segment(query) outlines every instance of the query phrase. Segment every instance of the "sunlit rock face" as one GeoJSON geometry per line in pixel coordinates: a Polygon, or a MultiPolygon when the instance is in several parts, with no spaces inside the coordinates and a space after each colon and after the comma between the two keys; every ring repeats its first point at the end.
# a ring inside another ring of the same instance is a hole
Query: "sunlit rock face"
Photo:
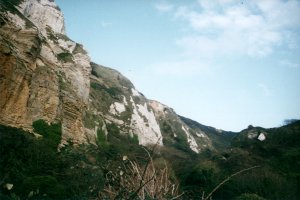
{"type": "Polygon", "coordinates": [[[261,141],[267,140],[266,139],[266,137],[264,133],[260,133],[257,139],[261,141]]]}
{"type": "Polygon", "coordinates": [[[87,107],[90,85],[90,58],[84,50],[81,45],[77,44],[64,35],[64,22],[63,15],[53,1],[41,0],[25,0],[13,5],[9,2],[1,4],[0,51],[0,64],[1,68],[0,73],[0,91],[1,95],[0,102],[0,123],[23,128],[31,130],[32,122],[39,119],[43,119],[49,123],[62,122],[63,138],[62,144],[69,140],[75,143],[82,143],[87,142],[83,122],[83,115],[87,107]]]}
{"type": "Polygon", "coordinates": [[[149,111],[148,108],[147,103],[141,104],[143,105],[137,104],[134,103],[131,97],[131,101],[133,106],[133,111],[131,119],[131,126],[133,130],[134,133],[138,135],[139,139],[139,143],[143,145],[152,144],[157,144],[162,145],[162,135],[160,129],[160,128],[152,110],[149,111]]]}
{"type": "Polygon", "coordinates": [[[27,0],[25,1],[24,1],[19,5],[19,9],[23,15],[32,21],[38,28],[41,32],[46,33],[46,27],[49,26],[54,32],[58,33],[65,34],[64,18],[62,13],[53,0],[27,0]]]}
{"type": "Polygon", "coordinates": [[[205,149],[210,148],[208,149],[213,149],[212,143],[210,139],[206,134],[206,133],[199,128],[191,127],[183,121],[181,119],[176,113],[173,109],[157,101],[151,100],[149,104],[153,110],[156,117],[159,122],[163,138],[166,144],[171,146],[179,142],[183,144],[189,148],[196,153],[198,153],[205,149]]]}

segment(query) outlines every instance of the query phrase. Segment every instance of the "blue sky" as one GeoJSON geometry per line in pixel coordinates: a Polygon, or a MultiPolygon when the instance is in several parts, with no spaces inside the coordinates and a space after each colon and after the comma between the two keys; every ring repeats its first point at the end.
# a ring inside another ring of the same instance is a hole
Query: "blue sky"
{"type": "Polygon", "coordinates": [[[206,0],[168,0],[88,0],[55,0],[65,16],[67,34],[73,40],[83,44],[94,62],[119,70],[135,84],[136,88],[149,98],[157,100],[173,108],[179,114],[195,120],[203,124],[226,130],[238,131],[245,128],[251,124],[255,126],[272,127],[282,125],[283,119],[300,118],[300,0],[293,0],[218,0],[214,1],[206,0]]]}

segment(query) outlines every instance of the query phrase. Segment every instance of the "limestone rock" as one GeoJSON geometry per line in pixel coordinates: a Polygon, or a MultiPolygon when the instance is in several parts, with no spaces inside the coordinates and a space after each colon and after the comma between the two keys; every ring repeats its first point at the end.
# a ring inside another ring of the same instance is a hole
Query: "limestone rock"
{"type": "Polygon", "coordinates": [[[48,0],[27,0],[22,2],[19,6],[20,11],[24,14],[24,16],[28,18],[38,27],[41,32],[46,33],[46,27],[48,26],[55,32],[65,34],[65,30],[64,21],[63,15],[59,9],[56,5],[54,1],[48,0]]]}
{"type": "Polygon", "coordinates": [[[0,102],[0,123],[12,126],[30,129],[32,124],[35,120],[42,119],[50,123],[61,121],[62,125],[62,144],[70,140],[76,143],[82,143],[87,142],[86,132],[83,122],[83,118],[88,102],[90,83],[90,74],[91,70],[89,57],[81,45],[77,44],[64,35],[64,22],[63,15],[53,1],[49,0],[25,0],[13,6],[10,2],[4,2],[0,8],[0,17],[1,21],[0,34],[0,91],[1,95],[0,102]]]}

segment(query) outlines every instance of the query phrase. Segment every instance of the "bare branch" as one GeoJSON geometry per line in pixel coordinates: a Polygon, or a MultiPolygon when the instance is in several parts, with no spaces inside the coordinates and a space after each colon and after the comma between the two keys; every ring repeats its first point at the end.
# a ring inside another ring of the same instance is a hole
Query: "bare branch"
{"type": "Polygon", "coordinates": [[[236,176],[244,172],[249,171],[256,168],[261,167],[259,166],[252,166],[254,167],[247,168],[239,171],[231,175],[225,179],[210,192],[205,198],[203,197],[202,196],[202,200],[207,200],[211,197],[214,192],[218,190],[221,186],[227,182],[232,178],[235,176],[236,176]]]}

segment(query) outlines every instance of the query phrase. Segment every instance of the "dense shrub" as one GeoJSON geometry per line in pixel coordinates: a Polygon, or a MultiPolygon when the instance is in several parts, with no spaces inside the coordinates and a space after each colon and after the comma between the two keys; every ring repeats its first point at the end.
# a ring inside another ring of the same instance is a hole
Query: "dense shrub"
{"type": "MultiPolygon", "coordinates": [[[[125,173],[129,170],[141,173],[148,162],[149,157],[145,150],[138,145],[138,139],[136,135],[132,136],[122,133],[115,124],[107,124],[108,136],[102,131],[98,130],[98,146],[89,145],[67,146],[57,151],[57,147],[61,137],[61,126],[57,124],[48,124],[44,121],[38,120],[33,123],[34,131],[44,137],[37,138],[32,134],[19,129],[4,126],[0,126],[0,199],[27,199],[29,194],[34,199],[96,199],[102,195],[109,196],[108,192],[117,192],[112,196],[122,199],[117,194],[131,196],[130,192],[134,191],[139,183],[140,178],[134,173],[125,173]],[[9,191],[2,186],[7,183],[13,184],[13,188],[9,191]]],[[[159,154],[152,153],[153,160],[156,170],[149,170],[150,180],[155,171],[157,177],[166,172],[172,171],[168,176],[173,175],[172,180],[179,179],[181,192],[185,192],[181,199],[201,199],[203,194],[207,195],[221,182],[236,172],[255,165],[260,165],[260,167],[234,177],[225,183],[212,195],[212,199],[233,200],[261,200],[265,199],[280,200],[286,199],[293,200],[298,200],[300,195],[299,188],[299,139],[299,126],[289,125],[282,128],[269,130],[266,142],[250,141],[247,145],[247,140],[241,141],[246,145],[239,145],[239,141],[231,146],[231,148],[223,152],[209,150],[196,154],[181,147],[182,149],[171,146],[159,147],[159,154]],[[168,170],[164,171],[164,166],[168,166],[168,170]]],[[[185,145],[186,138],[179,138],[179,144],[185,145]]],[[[151,187],[157,185],[159,179],[153,179],[151,187]]],[[[145,194],[145,198],[154,199],[155,193],[151,198],[145,194]]],[[[147,151],[151,152],[151,146],[147,151]]],[[[171,195],[166,199],[172,199],[171,195]]]]}
{"type": "Polygon", "coordinates": [[[259,196],[255,194],[250,194],[246,193],[244,194],[243,194],[236,198],[235,200],[266,200],[266,199],[259,196]]]}
{"type": "Polygon", "coordinates": [[[48,125],[45,121],[40,119],[40,120],[35,121],[32,126],[33,126],[35,132],[36,132],[44,137],[44,139],[49,140],[49,142],[51,142],[53,147],[55,148],[57,147],[61,140],[61,133],[62,135],[61,125],[60,123],[48,125]]]}
{"type": "Polygon", "coordinates": [[[98,129],[97,132],[97,142],[98,146],[102,147],[103,148],[107,147],[108,143],[107,145],[107,141],[105,133],[102,129],[98,129]]]}
{"type": "Polygon", "coordinates": [[[45,176],[40,176],[26,177],[22,183],[23,187],[24,196],[25,196],[31,193],[31,195],[40,196],[49,196],[50,198],[59,199],[66,198],[67,196],[64,185],[59,184],[55,177],[47,175],[45,176]]]}
{"type": "Polygon", "coordinates": [[[110,97],[117,98],[121,92],[121,90],[115,87],[107,87],[102,85],[98,83],[91,82],[91,88],[95,89],[96,90],[102,90],[110,95],[110,97]]]}
{"type": "Polygon", "coordinates": [[[1,199],[19,199],[17,198],[25,199],[30,195],[34,199],[71,199],[69,198],[86,199],[89,197],[96,197],[97,193],[102,190],[104,184],[103,175],[101,168],[96,166],[97,148],[88,149],[86,146],[72,147],[66,147],[58,152],[57,147],[54,147],[54,140],[57,146],[57,137],[52,137],[60,132],[60,126],[48,125],[42,121],[34,122],[36,131],[44,136],[41,138],[36,138],[31,134],[20,129],[8,127],[0,125],[0,184],[13,183],[13,188],[9,191],[0,185],[0,195],[1,199]]]}

